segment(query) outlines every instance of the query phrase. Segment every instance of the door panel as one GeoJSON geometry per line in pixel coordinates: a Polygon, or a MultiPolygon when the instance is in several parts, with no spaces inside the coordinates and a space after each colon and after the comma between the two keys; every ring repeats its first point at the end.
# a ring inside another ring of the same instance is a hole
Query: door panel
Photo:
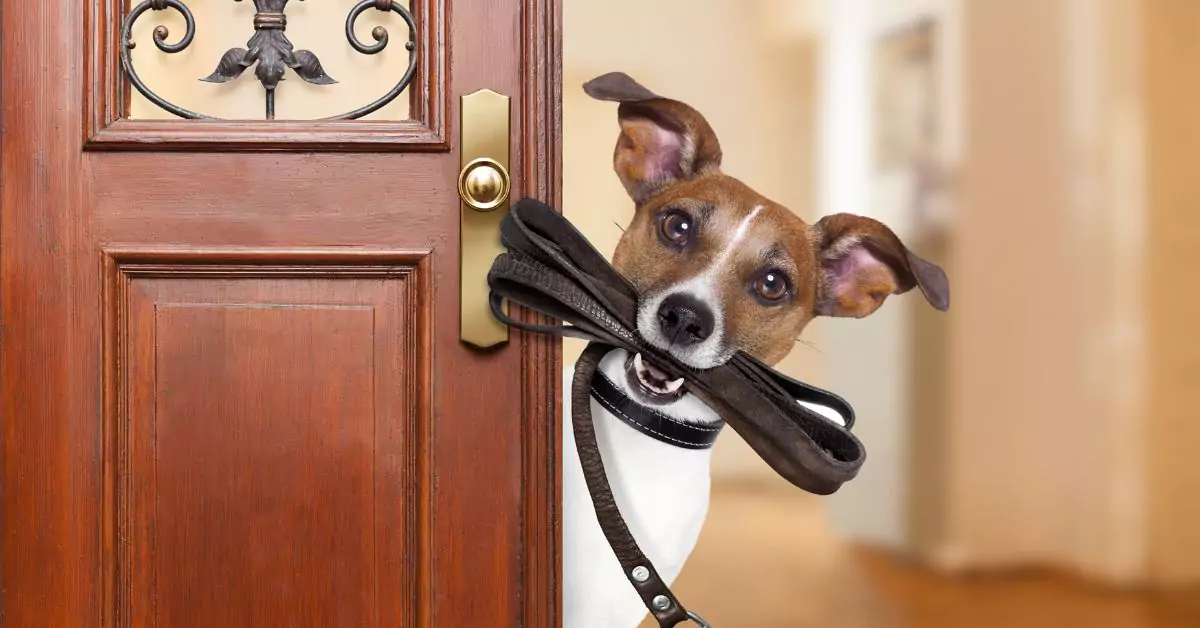
{"type": "Polygon", "coordinates": [[[374,266],[348,266],[314,253],[296,259],[292,265],[267,265],[262,255],[228,259],[220,266],[195,264],[204,254],[178,261],[169,254],[111,250],[112,308],[109,358],[115,360],[107,392],[118,401],[103,462],[115,476],[113,507],[104,515],[117,530],[114,563],[117,616],[139,626],[398,626],[421,609],[416,593],[427,584],[429,557],[420,547],[428,514],[429,355],[426,287],[419,254],[374,266]]]}
{"type": "Polygon", "coordinates": [[[129,120],[129,89],[116,64],[120,0],[19,4],[3,0],[0,12],[0,452],[0,614],[5,627],[348,626],[552,626],[558,623],[559,350],[556,341],[513,332],[509,343],[485,352],[459,342],[458,97],[486,87],[512,97],[512,196],[558,201],[558,2],[413,1],[422,58],[408,96],[412,120],[338,122],[129,120]]]}

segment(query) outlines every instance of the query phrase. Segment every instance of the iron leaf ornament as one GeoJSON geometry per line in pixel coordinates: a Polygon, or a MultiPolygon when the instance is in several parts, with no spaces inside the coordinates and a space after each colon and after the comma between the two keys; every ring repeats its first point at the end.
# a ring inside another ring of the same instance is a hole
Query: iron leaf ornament
{"type": "Polygon", "coordinates": [[[266,90],[274,90],[280,81],[284,80],[285,68],[290,68],[305,81],[319,85],[333,84],[337,82],[325,72],[317,56],[309,50],[296,51],[285,33],[287,19],[284,11],[289,0],[253,0],[257,11],[254,20],[255,33],[247,43],[248,49],[234,47],[224,53],[214,72],[201,81],[213,83],[223,83],[238,77],[251,66],[257,64],[255,74],[266,90]]]}
{"type": "MultiPolygon", "coordinates": [[[[223,83],[239,78],[250,66],[255,66],[255,74],[266,91],[266,119],[275,119],[275,90],[289,68],[307,82],[318,85],[329,85],[338,82],[326,73],[317,55],[308,50],[296,50],[285,34],[287,23],[285,8],[290,0],[253,0],[256,11],[253,23],[255,31],[246,48],[236,47],[225,51],[212,74],[199,80],[211,83],[223,83]]],[[[144,13],[174,10],[185,19],[186,32],[177,43],[168,43],[169,32],[166,26],[157,26],[153,32],[153,42],[160,51],[170,54],[179,53],[189,46],[196,34],[196,23],[193,15],[183,0],[143,0],[132,7],[122,23],[120,60],[122,68],[131,85],[140,93],[159,107],[179,117],[187,119],[212,119],[206,115],[183,108],[159,96],[142,81],[135,68],[132,53],[136,46],[132,38],[134,24],[144,13]]],[[[368,44],[359,40],[355,33],[356,19],[369,9],[398,15],[408,28],[408,38],[404,47],[410,53],[407,66],[397,83],[383,96],[352,111],[325,120],[354,120],[377,111],[398,97],[413,79],[417,66],[417,28],[412,13],[397,0],[358,0],[346,19],[345,36],[353,49],[365,55],[376,55],[387,47],[390,36],[385,28],[378,26],[370,32],[375,44],[368,44]]]]}

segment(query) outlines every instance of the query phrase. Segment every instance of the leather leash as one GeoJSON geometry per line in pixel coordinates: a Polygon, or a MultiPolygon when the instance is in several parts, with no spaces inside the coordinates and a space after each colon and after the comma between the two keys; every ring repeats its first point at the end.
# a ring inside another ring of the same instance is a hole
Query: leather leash
{"type": "Polygon", "coordinates": [[[619,510],[609,484],[596,438],[591,410],[591,385],[600,361],[610,348],[594,342],[589,344],[577,362],[572,385],[572,423],[584,477],[602,530],[627,578],[660,626],[671,627],[689,619],[701,626],[709,626],[702,618],[686,609],[662,580],[652,564],[637,544],[619,510]]]}
{"type": "Polygon", "coordinates": [[[591,341],[576,365],[572,389],[573,427],[584,476],[602,530],[630,582],[661,627],[672,627],[689,619],[704,627],[709,625],[696,614],[687,610],[661,579],[632,536],[614,500],[596,440],[590,405],[590,388],[601,358],[613,347],[641,354],[672,377],[684,377],[686,390],[714,409],[774,470],[797,487],[818,495],[831,494],[856,475],[866,456],[861,443],[850,433],[854,420],[853,408],[838,396],[784,376],[740,351],[724,365],[700,371],[680,363],[668,352],[649,345],[636,333],[637,292],[569,222],[547,205],[528,198],[517,203],[501,223],[501,239],[509,251],[497,257],[488,275],[491,309],[497,318],[513,328],[591,341]],[[505,299],[569,324],[539,325],[514,320],[502,310],[505,299]],[[804,401],[830,407],[846,419],[844,428],[798,403],[804,401]]]}

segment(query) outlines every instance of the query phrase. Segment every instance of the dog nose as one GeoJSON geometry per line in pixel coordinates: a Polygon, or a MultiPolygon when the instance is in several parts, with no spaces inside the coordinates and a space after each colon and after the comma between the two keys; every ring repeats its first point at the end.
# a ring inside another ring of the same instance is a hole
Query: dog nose
{"type": "Polygon", "coordinates": [[[714,324],[714,317],[710,308],[698,300],[686,294],[675,294],[666,298],[660,306],[658,314],[661,331],[672,345],[683,346],[698,344],[712,335],[714,324]]]}

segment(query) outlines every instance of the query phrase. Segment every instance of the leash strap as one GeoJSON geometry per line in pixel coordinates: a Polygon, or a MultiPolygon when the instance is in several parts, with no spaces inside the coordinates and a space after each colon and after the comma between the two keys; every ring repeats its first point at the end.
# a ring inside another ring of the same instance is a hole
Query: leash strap
{"type": "Polygon", "coordinates": [[[572,423],[584,477],[593,503],[599,524],[625,575],[661,627],[672,627],[693,617],[700,626],[708,626],[699,616],[689,612],[662,580],[653,565],[644,554],[633,537],[614,499],[596,439],[590,401],[591,385],[601,359],[610,349],[600,343],[589,343],[576,365],[571,394],[573,412],[572,423]]]}
{"type": "Polygon", "coordinates": [[[603,532],[631,583],[661,627],[669,627],[690,619],[705,627],[703,620],[683,607],[662,580],[631,535],[612,496],[595,438],[590,409],[589,390],[601,356],[614,347],[641,354],[671,377],[684,377],[686,390],[715,410],[775,471],[797,487],[818,495],[831,494],[856,475],[865,458],[865,450],[850,430],[854,421],[853,409],[838,396],[787,377],[741,351],[721,366],[705,370],[691,369],[669,353],[647,344],[636,332],[638,293],[575,228],[548,205],[527,198],[517,203],[501,223],[501,240],[509,251],[497,257],[488,275],[491,310],[498,320],[521,330],[589,340],[590,344],[577,364],[572,390],[573,426],[586,482],[603,532]],[[502,308],[506,299],[569,325],[538,325],[511,319],[502,308]],[[829,407],[845,418],[844,427],[799,404],[798,400],[829,407]]]}

